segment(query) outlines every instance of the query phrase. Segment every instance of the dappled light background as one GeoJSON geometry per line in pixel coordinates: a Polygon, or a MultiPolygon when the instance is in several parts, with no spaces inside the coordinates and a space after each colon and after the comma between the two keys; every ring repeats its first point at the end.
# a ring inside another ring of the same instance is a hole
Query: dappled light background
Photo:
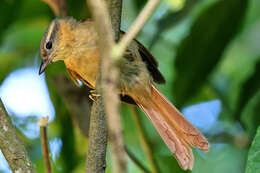
{"type": "MultiPolygon", "coordinates": [[[[194,173],[234,173],[245,173],[248,151],[260,122],[259,108],[260,104],[260,46],[260,0],[177,0],[179,5],[173,5],[171,0],[162,1],[137,38],[142,43],[147,47],[158,61],[160,70],[166,79],[166,85],[157,85],[168,99],[176,105],[190,122],[203,132],[210,142],[211,146],[209,153],[204,153],[196,149],[193,150],[195,156],[194,173]]],[[[19,136],[23,142],[38,172],[44,172],[44,163],[41,148],[37,122],[41,117],[50,116],[48,134],[54,172],[84,172],[88,138],[87,137],[90,101],[83,85],[78,89],[68,77],[64,65],[60,63],[51,64],[44,75],[38,76],[38,70],[40,62],[39,48],[41,37],[54,15],[49,7],[41,1],[29,0],[1,0],[0,6],[0,96],[17,130],[19,136]]],[[[139,109],[138,114],[154,158],[159,172],[167,173],[176,172],[185,172],[180,169],[176,161],[147,118],[139,109]]],[[[128,104],[122,104],[121,113],[126,145],[131,152],[149,171],[152,167],[140,143],[135,122],[132,117],[128,104]]],[[[123,0],[122,30],[126,31],[134,20],[147,1],[143,0],[123,0]]],[[[70,15],[79,20],[90,17],[84,0],[75,1],[67,0],[70,15]]],[[[0,152],[0,172],[11,172],[5,159],[0,152]]],[[[128,172],[138,173],[142,171],[132,160],[128,159],[128,172]]],[[[111,172],[111,164],[110,151],[108,151],[107,166],[107,172],[111,172]]]]}

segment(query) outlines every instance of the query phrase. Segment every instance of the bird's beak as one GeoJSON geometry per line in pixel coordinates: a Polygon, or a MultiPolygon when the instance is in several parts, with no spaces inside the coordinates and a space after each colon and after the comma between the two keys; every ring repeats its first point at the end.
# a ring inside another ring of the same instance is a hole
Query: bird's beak
{"type": "Polygon", "coordinates": [[[39,69],[39,75],[41,75],[46,69],[49,63],[50,63],[50,59],[49,58],[45,60],[42,60],[42,62],[39,69]]]}

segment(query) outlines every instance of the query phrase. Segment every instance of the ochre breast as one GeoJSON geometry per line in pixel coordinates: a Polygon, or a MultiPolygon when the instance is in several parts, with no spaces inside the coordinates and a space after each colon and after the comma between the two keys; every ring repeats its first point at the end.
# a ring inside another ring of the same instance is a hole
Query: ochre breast
{"type": "Polygon", "coordinates": [[[78,75],[92,86],[95,88],[96,84],[96,78],[99,65],[99,56],[97,51],[88,50],[83,57],[83,55],[76,55],[72,56],[69,58],[65,59],[65,61],[64,61],[67,68],[72,70],[78,74],[78,75]]]}

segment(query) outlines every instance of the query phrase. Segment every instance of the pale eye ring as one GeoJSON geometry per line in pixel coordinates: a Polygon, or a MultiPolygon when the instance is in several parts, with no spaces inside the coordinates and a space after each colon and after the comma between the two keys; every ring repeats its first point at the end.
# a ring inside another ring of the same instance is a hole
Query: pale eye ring
{"type": "Polygon", "coordinates": [[[46,46],[45,46],[47,50],[53,49],[52,48],[52,41],[48,41],[46,44],[46,46]]]}

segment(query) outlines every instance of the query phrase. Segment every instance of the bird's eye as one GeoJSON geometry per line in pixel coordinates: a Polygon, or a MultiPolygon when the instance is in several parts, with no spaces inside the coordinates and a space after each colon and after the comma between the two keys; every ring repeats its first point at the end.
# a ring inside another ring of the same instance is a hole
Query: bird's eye
{"type": "Polygon", "coordinates": [[[50,50],[51,48],[52,50],[52,41],[48,41],[46,44],[46,49],[50,50]]]}

